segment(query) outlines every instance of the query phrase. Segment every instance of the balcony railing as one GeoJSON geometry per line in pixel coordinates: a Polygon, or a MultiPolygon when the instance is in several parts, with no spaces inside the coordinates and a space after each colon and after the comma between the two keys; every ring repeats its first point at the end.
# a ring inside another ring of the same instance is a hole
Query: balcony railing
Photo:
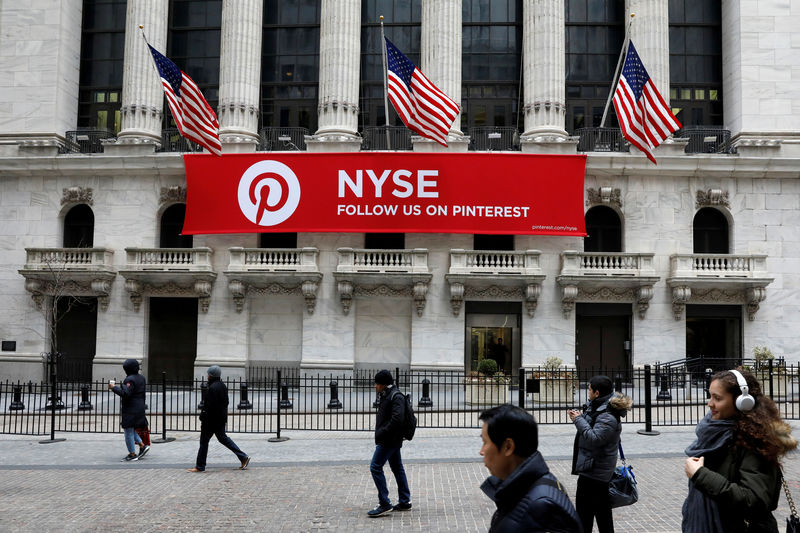
{"type": "Polygon", "coordinates": [[[540,273],[539,250],[515,251],[484,251],[453,249],[450,253],[450,265],[449,274],[508,274],[531,275],[540,273]]]}
{"type": "Polygon", "coordinates": [[[113,263],[113,251],[102,248],[26,248],[27,256],[25,269],[46,271],[51,270],[64,270],[68,271],[83,270],[111,270],[113,263]]]}
{"type": "Polygon", "coordinates": [[[736,152],[731,144],[731,132],[719,126],[711,126],[707,127],[695,126],[687,126],[673,134],[673,138],[687,138],[689,142],[686,147],[685,153],[690,154],[698,153],[709,154],[731,154],[736,152]]]}
{"type": "Polygon", "coordinates": [[[374,127],[366,127],[363,132],[362,150],[373,150],[377,151],[388,150],[409,151],[413,149],[411,138],[411,131],[404,126],[378,126],[374,127]],[[388,131],[388,142],[387,139],[387,129],[388,131]]]}
{"type": "Polygon", "coordinates": [[[566,251],[561,254],[562,260],[561,276],[655,276],[655,271],[653,262],[654,254],[630,253],[611,253],[566,251]]]}
{"type": "Polygon", "coordinates": [[[65,132],[65,144],[62,150],[63,153],[103,153],[103,145],[101,141],[108,139],[116,139],[115,133],[105,130],[85,128],[65,132]]]}
{"type": "Polygon", "coordinates": [[[318,272],[317,259],[319,249],[310,247],[302,248],[274,249],[233,247],[229,249],[230,255],[229,272],[318,272]]]}
{"type": "Polygon", "coordinates": [[[767,273],[766,262],[766,255],[739,255],[717,254],[678,254],[670,256],[671,266],[671,277],[718,278],[755,278],[766,277],[767,273]]]}
{"type": "Polygon", "coordinates": [[[262,151],[306,151],[305,136],[309,135],[309,129],[301,127],[265,127],[260,132],[260,137],[261,141],[258,149],[262,151]]]}
{"type": "Polygon", "coordinates": [[[575,131],[579,138],[577,152],[629,152],[629,142],[623,138],[620,128],[606,128],[592,127],[590,128],[581,128],[575,131]]]}
{"type": "Polygon", "coordinates": [[[488,127],[482,126],[469,128],[467,132],[470,138],[470,144],[469,149],[476,151],[520,151],[519,135],[517,129],[513,127],[488,127]]]}
{"type": "Polygon", "coordinates": [[[396,250],[385,250],[338,248],[339,260],[337,267],[337,272],[367,273],[371,272],[380,273],[388,272],[409,273],[428,273],[428,249],[396,250]]]}
{"type": "Polygon", "coordinates": [[[177,152],[181,153],[188,152],[201,152],[203,147],[183,137],[176,128],[169,128],[167,129],[162,129],[161,138],[162,138],[160,152],[177,152]]]}
{"type": "Polygon", "coordinates": [[[138,248],[126,248],[127,258],[127,269],[142,271],[211,271],[212,249],[204,247],[196,248],[156,248],[152,249],[138,248]]]}

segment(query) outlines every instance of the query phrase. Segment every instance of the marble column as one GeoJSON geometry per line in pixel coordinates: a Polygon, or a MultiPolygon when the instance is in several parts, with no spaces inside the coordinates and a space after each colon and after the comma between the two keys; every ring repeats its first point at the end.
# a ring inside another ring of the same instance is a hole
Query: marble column
{"type": "Polygon", "coordinates": [[[523,0],[523,89],[524,132],[521,138],[523,151],[547,152],[567,150],[574,150],[574,146],[567,142],[567,133],[565,129],[565,50],[565,13],[564,0],[523,0]]]}
{"type": "Polygon", "coordinates": [[[222,10],[219,102],[218,108],[220,128],[220,137],[225,151],[253,151],[258,143],[258,120],[262,33],[263,0],[223,0],[222,10]]]}
{"type": "Polygon", "coordinates": [[[651,79],[664,99],[668,104],[670,99],[669,46],[669,29],[668,0],[626,0],[626,25],[630,20],[630,13],[635,14],[630,33],[631,39],[651,79]]]}
{"type": "Polygon", "coordinates": [[[166,55],[168,10],[169,0],[130,0],[127,5],[121,119],[122,128],[118,135],[117,145],[128,145],[141,146],[147,151],[153,151],[156,143],[161,141],[161,128],[163,115],[164,95],[161,83],[154,65],[151,54],[141,34],[143,30],[150,44],[160,52],[166,55]],[[141,24],[144,30],[138,29],[141,24]]]}
{"type": "Polygon", "coordinates": [[[358,135],[360,60],[361,0],[322,0],[321,8],[319,93],[318,114],[318,130],[307,142],[308,151],[320,152],[335,151],[359,151],[362,138],[358,135]]]}
{"type": "MultiPolygon", "coordinates": [[[[462,68],[462,2],[458,0],[422,0],[421,27],[421,63],[419,67],[429,80],[457,103],[461,104],[462,68]]],[[[449,131],[447,149],[431,140],[420,138],[414,142],[414,150],[419,151],[447,150],[452,151],[467,151],[469,139],[464,137],[460,129],[461,121],[461,113],[455,119],[449,131]]]]}

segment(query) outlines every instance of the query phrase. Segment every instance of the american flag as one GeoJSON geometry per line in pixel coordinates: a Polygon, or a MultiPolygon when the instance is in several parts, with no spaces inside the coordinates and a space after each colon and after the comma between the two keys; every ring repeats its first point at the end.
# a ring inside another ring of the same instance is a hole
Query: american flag
{"type": "Polygon", "coordinates": [[[388,66],[388,96],[398,114],[409,129],[422,136],[447,146],[446,138],[449,130],[460,110],[460,106],[427,79],[419,69],[386,38],[388,66]]]}
{"type": "Polygon", "coordinates": [[[657,163],[652,151],[672,133],[682,127],[680,123],[673,114],[647,73],[632,42],[630,42],[626,57],[613,99],[615,109],[624,137],[643,152],[652,162],[657,163]]]}
{"type": "Polygon", "coordinates": [[[148,44],[150,50],[161,79],[164,91],[173,117],[182,136],[204,147],[210,152],[216,155],[222,155],[221,146],[218,134],[219,125],[215,114],[203,96],[201,91],[192,79],[178,68],[175,64],[148,44]]]}

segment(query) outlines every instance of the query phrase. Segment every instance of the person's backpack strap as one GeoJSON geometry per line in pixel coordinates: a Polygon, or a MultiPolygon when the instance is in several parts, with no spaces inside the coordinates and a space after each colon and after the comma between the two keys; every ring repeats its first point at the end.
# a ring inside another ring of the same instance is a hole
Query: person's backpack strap
{"type": "Polygon", "coordinates": [[[561,492],[567,494],[564,488],[559,481],[542,476],[538,480],[534,482],[533,486],[541,485],[545,485],[557,488],[561,492]]]}

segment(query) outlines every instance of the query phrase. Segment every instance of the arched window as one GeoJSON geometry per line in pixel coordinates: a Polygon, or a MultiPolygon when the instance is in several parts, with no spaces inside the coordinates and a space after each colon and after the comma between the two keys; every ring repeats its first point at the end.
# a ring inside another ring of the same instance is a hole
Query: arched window
{"type": "Polygon", "coordinates": [[[184,222],[185,212],[186,208],[185,204],[174,204],[165,210],[161,217],[160,248],[192,248],[193,244],[193,239],[192,235],[181,235],[184,222]]]}
{"type": "Polygon", "coordinates": [[[473,237],[473,249],[479,251],[514,251],[514,235],[502,235],[480,234],[475,234],[473,237]]]}
{"type": "Polygon", "coordinates": [[[297,233],[263,233],[259,235],[259,248],[297,248],[297,233]]]}
{"type": "Polygon", "coordinates": [[[68,248],[93,248],[94,216],[92,210],[88,205],[83,204],[79,204],[70,209],[65,217],[64,222],[63,247],[68,248]]]}
{"type": "Polygon", "coordinates": [[[718,210],[710,207],[704,207],[699,210],[694,217],[693,226],[693,253],[706,253],[725,254],[729,253],[729,233],[728,222],[724,214],[718,210]]]}
{"type": "Polygon", "coordinates": [[[586,231],[588,235],[584,240],[584,251],[589,252],[622,252],[622,231],[620,218],[614,210],[605,206],[595,206],[588,210],[585,216],[586,231]]]}

